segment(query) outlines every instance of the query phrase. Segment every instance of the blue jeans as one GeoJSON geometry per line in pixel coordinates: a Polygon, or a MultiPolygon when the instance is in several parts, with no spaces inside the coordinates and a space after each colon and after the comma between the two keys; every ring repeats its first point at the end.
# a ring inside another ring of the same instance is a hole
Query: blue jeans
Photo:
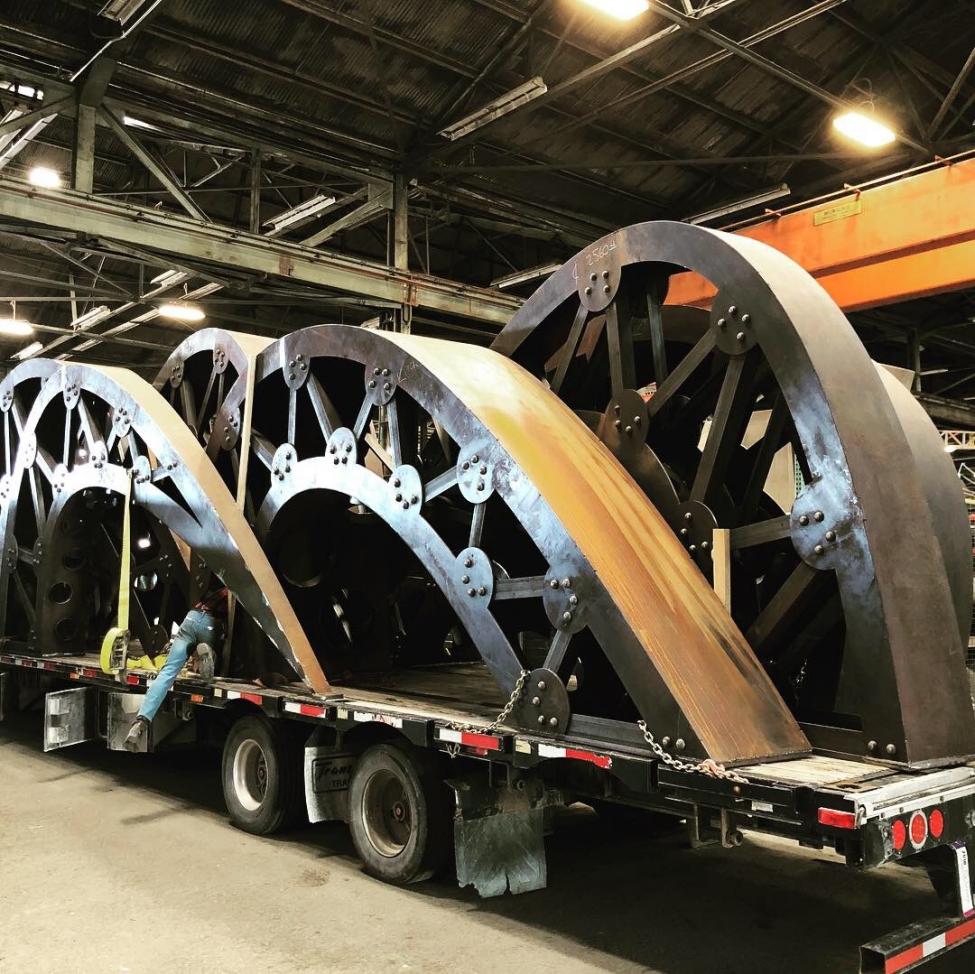
{"type": "Polygon", "coordinates": [[[216,653],[218,648],[215,644],[217,640],[219,629],[218,619],[211,614],[198,609],[192,609],[185,618],[172,642],[166,662],[150,686],[141,705],[138,716],[151,721],[159,710],[166,695],[172,687],[186,663],[190,653],[200,643],[209,643],[216,653]]]}

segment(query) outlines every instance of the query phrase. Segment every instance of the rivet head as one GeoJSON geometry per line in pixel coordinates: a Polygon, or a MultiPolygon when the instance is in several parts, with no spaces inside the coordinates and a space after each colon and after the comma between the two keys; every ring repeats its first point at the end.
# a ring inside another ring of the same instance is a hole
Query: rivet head
{"type": "Polygon", "coordinates": [[[681,536],[687,537],[688,533],[688,529],[686,527],[682,527],[679,532],[681,536]]]}
{"type": "Polygon", "coordinates": [[[558,580],[553,578],[549,581],[549,585],[551,589],[559,589],[559,584],[558,580]]]}
{"type": "Polygon", "coordinates": [[[686,512],[684,515],[684,519],[689,522],[693,519],[693,514],[690,512],[686,512]]]}
{"type": "Polygon", "coordinates": [[[402,506],[403,510],[408,510],[410,506],[409,502],[407,501],[403,501],[402,506]]]}
{"type": "Polygon", "coordinates": [[[562,619],[564,622],[568,622],[572,620],[572,612],[567,610],[562,615],[562,619]]]}
{"type": "Polygon", "coordinates": [[[483,481],[478,481],[476,489],[478,490],[476,491],[483,491],[485,488],[485,482],[483,481]]]}
{"type": "Polygon", "coordinates": [[[466,460],[462,465],[462,469],[467,471],[470,467],[470,463],[466,460]]]}
{"type": "Polygon", "coordinates": [[[701,542],[700,547],[703,550],[707,550],[709,547],[709,541],[705,540],[701,542]]]}
{"type": "Polygon", "coordinates": [[[896,746],[892,743],[889,743],[885,748],[886,754],[892,756],[896,754],[897,750],[896,746]]]}
{"type": "Polygon", "coordinates": [[[532,705],[536,706],[540,706],[541,702],[541,698],[538,696],[534,696],[532,699],[532,705]]]}
{"type": "Polygon", "coordinates": [[[478,588],[478,594],[482,597],[486,595],[487,589],[486,591],[486,587],[482,586],[478,588]]]}
{"type": "Polygon", "coordinates": [[[675,747],[677,751],[681,752],[685,750],[686,745],[684,739],[678,738],[675,743],[675,747]]]}
{"type": "Polygon", "coordinates": [[[616,415],[619,415],[621,411],[621,407],[619,404],[615,404],[613,408],[616,415]]]}
{"type": "Polygon", "coordinates": [[[544,680],[539,680],[537,684],[537,686],[540,691],[544,691],[546,688],[546,684],[544,680]]]}
{"type": "Polygon", "coordinates": [[[548,722],[551,727],[556,727],[558,723],[556,716],[550,717],[548,722]]]}
{"type": "Polygon", "coordinates": [[[545,723],[545,719],[544,715],[539,715],[538,719],[537,717],[537,722],[539,725],[543,725],[545,723]]]}
{"type": "Polygon", "coordinates": [[[371,388],[375,388],[377,384],[376,380],[375,379],[371,379],[368,384],[370,389],[371,388]]]}
{"type": "Polygon", "coordinates": [[[584,292],[587,296],[591,295],[593,289],[589,286],[585,286],[584,292]]]}
{"type": "Polygon", "coordinates": [[[380,369],[376,366],[373,370],[373,375],[377,376],[380,375],[380,369]]]}
{"type": "Polygon", "coordinates": [[[717,327],[720,329],[725,329],[727,324],[726,319],[724,318],[719,318],[716,323],[717,327]]]}
{"type": "Polygon", "coordinates": [[[822,555],[825,549],[822,545],[818,544],[813,548],[815,555],[822,555]]]}
{"type": "Polygon", "coordinates": [[[412,495],[410,500],[411,504],[416,504],[420,501],[418,495],[413,494],[415,495],[412,495]]]}
{"type": "Polygon", "coordinates": [[[473,566],[474,563],[473,558],[468,557],[464,562],[465,566],[469,568],[473,566]]]}
{"type": "Polygon", "coordinates": [[[571,580],[567,577],[562,579],[561,583],[562,589],[567,589],[571,588],[571,580]]]}
{"type": "Polygon", "coordinates": [[[611,286],[609,284],[605,284],[603,288],[604,293],[609,294],[611,290],[611,286]]]}
{"type": "Polygon", "coordinates": [[[868,752],[873,753],[876,751],[878,746],[877,741],[871,739],[867,744],[867,748],[868,752]]]}
{"type": "Polygon", "coordinates": [[[382,371],[382,375],[385,376],[389,376],[390,372],[389,368],[383,368],[382,371]]]}
{"type": "Polygon", "coordinates": [[[745,332],[741,331],[736,334],[736,340],[740,343],[744,343],[746,337],[745,332]]]}
{"type": "Polygon", "coordinates": [[[690,544],[689,549],[689,551],[693,553],[697,550],[697,545],[695,544],[690,544]]]}
{"type": "Polygon", "coordinates": [[[614,421],[614,428],[618,430],[622,429],[622,421],[618,419],[614,421]]]}
{"type": "Polygon", "coordinates": [[[836,536],[835,532],[832,530],[828,530],[825,535],[826,540],[831,542],[835,540],[836,536]]]}
{"type": "Polygon", "coordinates": [[[398,503],[402,501],[402,494],[398,492],[395,496],[395,501],[398,503]]]}
{"type": "Polygon", "coordinates": [[[604,280],[608,280],[609,276],[609,271],[607,270],[603,270],[602,272],[602,276],[604,280]]]}
{"type": "Polygon", "coordinates": [[[746,313],[741,316],[741,320],[743,324],[748,325],[751,320],[750,314],[746,313]]]}
{"type": "Polygon", "coordinates": [[[482,475],[486,475],[488,471],[487,470],[487,466],[483,465],[479,468],[479,473],[482,475]]]}
{"type": "Polygon", "coordinates": [[[466,574],[462,576],[461,580],[463,584],[468,584],[470,580],[470,576],[466,574]]]}
{"type": "Polygon", "coordinates": [[[627,425],[624,429],[624,433],[627,435],[631,435],[633,431],[633,429],[632,425],[627,425]]]}
{"type": "Polygon", "coordinates": [[[393,482],[394,487],[399,488],[401,485],[401,481],[399,478],[395,478],[393,482]]]}
{"type": "Polygon", "coordinates": [[[597,280],[597,274],[593,271],[590,275],[590,280],[595,281],[597,280]]]}
{"type": "Polygon", "coordinates": [[[574,606],[578,604],[578,596],[574,594],[569,596],[568,601],[570,605],[574,606]]]}
{"type": "Polygon", "coordinates": [[[664,748],[669,747],[671,743],[671,739],[669,736],[665,736],[661,739],[661,743],[664,748]]]}
{"type": "Polygon", "coordinates": [[[800,525],[805,526],[809,525],[809,517],[805,514],[801,514],[798,520],[800,525]]]}
{"type": "Polygon", "coordinates": [[[821,523],[824,519],[824,513],[821,511],[816,511],[814,514],[814,520],[821,523]]]}
{"type": "Polygon", "coordinates": [[[468,589],[468,593],[467,593],[469,597],[475,597],[476,595],[476,589],[472,587],[468,589]]]}
{"type": "Polygon", "coordinates": [[[472,463],[476,464],[477,463],[479,462],[479,457],[476,453],[472,458],[472,463]]]}
{"type": "Polygon", "coordinates": [[[734,304],[728,307],[728,314],[733,317],[737,314],[737,308],[734,304]]]}

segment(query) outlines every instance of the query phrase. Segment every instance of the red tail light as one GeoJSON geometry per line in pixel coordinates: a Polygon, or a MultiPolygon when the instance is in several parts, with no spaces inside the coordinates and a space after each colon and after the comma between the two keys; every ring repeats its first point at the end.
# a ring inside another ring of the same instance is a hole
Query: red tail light
{"type": "Polygon", "coordinates": [[[907,838],[907,830],[903,821],[898,819],[892,823],[892,843],[895,850],[899,852],[904,848],[907,838]]]}
{"type": "Polygon", "coordinates": [[[928,824],[931,835],[935,840],[940,839],[944,831],[944,819],[943,814],[939,809],[935,808],[930,814],[928,820],[928,824]]]}
{"type": "Polygon", "coordinates": [[[916,850],[923,846],[928,836],[928,826],[927,819],[922,811],[915,811],[910,818],[909,832],[911,843],[916,850]]]}

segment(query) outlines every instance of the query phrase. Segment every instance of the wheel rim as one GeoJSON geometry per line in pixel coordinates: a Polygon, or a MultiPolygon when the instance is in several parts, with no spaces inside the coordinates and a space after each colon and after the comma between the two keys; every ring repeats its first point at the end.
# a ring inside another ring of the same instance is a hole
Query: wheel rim
{"type": "Polygon", "coordinates": [[[376,852],[387,858],[393,858],[401,854],[408,844],[413,833],[413,810],[402,781],[390,771],[382,770],[373,773],[366,782],[362,797],[362,818],[367,838],[376,852]]]}
{"type": "Polygon", "coordinates": [[[235,795],[242,806],[249,811],[257,811],[265,800],[268,782],[268,769],[266,755],[260,744],[251,738],[241,744],[234,757],[233,780],[235,795]]]}

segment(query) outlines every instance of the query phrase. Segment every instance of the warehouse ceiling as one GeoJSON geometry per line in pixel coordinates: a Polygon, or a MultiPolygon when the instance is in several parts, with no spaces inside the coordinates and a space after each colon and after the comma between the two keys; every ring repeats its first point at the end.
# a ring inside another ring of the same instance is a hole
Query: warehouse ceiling
{"type": "MultiPolygon", "coordinates": [[[[6,0],[0,13],[0,177],[23,178],[36,165],[54,169],[70,184],[78,115],[77,93],[87,90],[97,115],[92,190],[100,198],[263,233],[379,264],[393,264],[396,234],[389,186],[397,176],[408,197],[405,247],[410,271],[481,287],[518,272],[559,262],[610,229],[641,220],[698,218],[717,227],[970,148],[975,90],[970,70],[975,3],[932,0],[669,0],[622,24],[579,0],[360,0],[47,0],[6,0]],[[900,135],[891,146],[871,152],[837,140],[830,126],[836,108],[870,99],[900,135]],[[537,97],[451,141],[440,132],[521,85],[537,97]],[[313,220],[282,228],[269,221],[305,201],[335,197],[313,220]],[[3,131],[13,112],[36,113],[27,129],[3,131]],[[53,118],[40,110],[61,103],[53,118]]],[[[361,321],[381,313],[388,303],[190,255],[178,261],[147,244],[110,245],[73,230],[41,230],[9,219],[0,223],[0,299],[19,297],[18,314],[50,330],[38,336],[61,353],[124,362],[151,373],[190,325],[159,319],[153,301],[186,291],[200,295],[210,324],[275,334],[322,320],[361,321]],[[102,306],[112,314],[75,338],[71,322],[102,306]],[[171,292],[151,280],[173,269],[185,275],[171,292]],[[110,331],[110,339],[93,344],[89,335],[110,331]]],[[[957,294],[853,316],[875,356],[906,365],[907,335],[921,332],[924,361],[926,388],[962,398],[975,392],[975,329],[970,295],[957,294]]],[[[413,328],[486,342],[498,324],[418,308],[413,328]]],[[[4,340],[0,354],[7,359],[26,342],[4,340]]],[[[539,282],[537,277],[507,291],[524,296],[539,282]]]]}

